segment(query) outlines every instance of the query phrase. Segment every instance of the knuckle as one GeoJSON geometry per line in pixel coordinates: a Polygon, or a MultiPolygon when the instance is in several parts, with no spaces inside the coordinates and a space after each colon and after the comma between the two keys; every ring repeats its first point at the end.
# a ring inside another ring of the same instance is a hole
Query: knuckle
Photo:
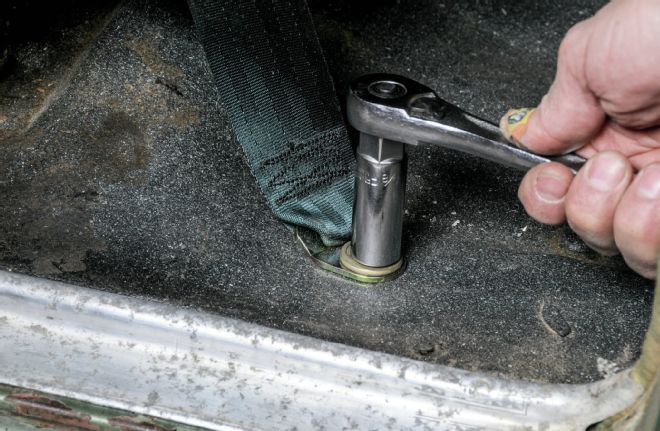
{"type": "Polygon", "coordinates": [[[583,21],[578,23],[571,27],[564,37],[560,44],[558,55],[561,60],[572,55],[584,42],[586,22],[583,21]]]}

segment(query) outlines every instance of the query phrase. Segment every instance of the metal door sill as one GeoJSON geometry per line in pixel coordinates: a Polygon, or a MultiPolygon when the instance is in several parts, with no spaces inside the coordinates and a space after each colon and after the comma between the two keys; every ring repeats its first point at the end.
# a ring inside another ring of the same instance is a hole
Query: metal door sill
{"type": "Polygon", "coordinates": [[[498,430],[521,429],[566,430],[583,429],[631,405],[643,393],[643,388],[631,379],[629,369],[589,385],[547,384],[512,380],[441,366],[333,343],[171,305],[0,271],[0,382],[213,430],[256,429],[398,429],[498,430]]]}

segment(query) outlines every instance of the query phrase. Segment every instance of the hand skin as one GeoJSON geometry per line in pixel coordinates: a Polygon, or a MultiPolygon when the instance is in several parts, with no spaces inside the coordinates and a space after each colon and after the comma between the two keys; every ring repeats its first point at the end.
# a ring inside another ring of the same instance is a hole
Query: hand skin
{"type": "MultiPolygon", "coordinates": [[[[568,32],[560,46],[555,80],[538,107],[529,115],[526,127],[513,140],[532,151],[543,154],[557,154],[575,151],[589,160],[575,177],[567,167],[556,163],[541,164],[530,170],[521,182],[518,195],[528,214],[544,224],[560,224],[566,222],[593,249],[605,255],[621,254],[631,268],[646,278],[656,278],[657,255],[660,250],[660,0],[614,0],[601,9],[596,15],[576,25],[568,32]]],[[[502,118],[501,126],[505,135],[510,136],[516,120],[511,111],[502,118]]]]}

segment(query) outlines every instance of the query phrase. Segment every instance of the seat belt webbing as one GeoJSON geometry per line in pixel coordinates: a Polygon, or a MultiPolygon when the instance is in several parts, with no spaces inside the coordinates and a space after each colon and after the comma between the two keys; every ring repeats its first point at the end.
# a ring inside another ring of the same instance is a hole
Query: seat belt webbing
{"type": "Polygon", "coordinates": [[[252,172],[275,215],[286,223],[309,228],[320,234],[327,245],[338,245],[350,237],[353,190],[354,159],[332,83],[305,0],[188,0],[197,31],[203,45],[223,103],[227,111],[237,138],[247,158],[252,172]]]}

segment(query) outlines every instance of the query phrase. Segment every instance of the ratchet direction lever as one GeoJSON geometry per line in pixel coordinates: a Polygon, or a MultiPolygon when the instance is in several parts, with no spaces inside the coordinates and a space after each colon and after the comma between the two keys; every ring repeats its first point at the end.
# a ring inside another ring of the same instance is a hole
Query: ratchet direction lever
{"type": "Polygon", "coordinates": [[[402,265],[401,250],[402,225],[405,200],[406,164],[405,145],[435,145],[471,154],[510,167],[525,171],[538,164],[553,161],[564,164],[576,173],[586,160],[577,155],[546,156],[535,154],[512,145],[505,139],[496,125],[472,115],[443,100],[430,88],[413,80],[393,74],[373,74],[360,77],[351,85],[347,100],[347,115],[350,124],[360,132],[360,142],[356,153],[357,163],[353,217],[353,238],[342,250],[340,262],[346,269],[365,275],[386,275],[400,270],[402,265]]]}

